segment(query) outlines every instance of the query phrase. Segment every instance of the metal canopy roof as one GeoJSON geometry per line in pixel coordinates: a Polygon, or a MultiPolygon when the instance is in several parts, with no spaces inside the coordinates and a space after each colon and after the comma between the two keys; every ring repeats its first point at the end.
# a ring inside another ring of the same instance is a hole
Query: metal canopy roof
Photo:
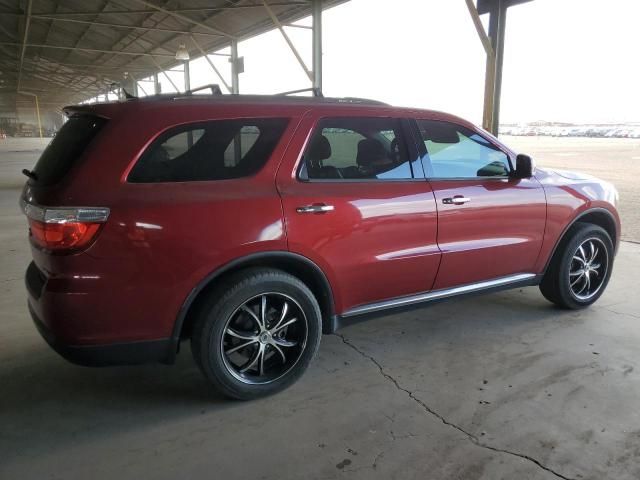
{"type": "MultiPolygon", "coordinates": [[[[192,58],[202,56],[197,44],[207,53],[229,46],[233,40],[242,40],[275,28],[269,7],[280,23],[286,24],[311,14],[312,0],[126,0],[0,0],[0,111],[14,111],[21,101],[34,102],[27,96],[17,95],[17,91],[39,95],[40,105],[51,108],[80,101],[105,91],[105,85],[122,82],[124,71],[139,79],[179,64],[174,55],[181,44],[185,45],[192,58]]],[[[322,0],[324,9],[347,0],[322,0]]]]}

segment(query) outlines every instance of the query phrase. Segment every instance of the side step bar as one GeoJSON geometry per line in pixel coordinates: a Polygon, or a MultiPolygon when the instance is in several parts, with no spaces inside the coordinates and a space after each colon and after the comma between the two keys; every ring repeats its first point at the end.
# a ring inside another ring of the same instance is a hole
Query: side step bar
{"type": "Polygon", "coordinates": [[[380,312],[385,310],[411,306],[432,301],[444,299],[461,295],[487,291],[511,288],[518,286],[526,286],[538,284],[539,280],[538,275],[531,273],[522,273],[466,285],[407,296],[392,299],[360,306],[351,309],[343,313],[340,317],[346,319],[353,317],[380,312]]]}

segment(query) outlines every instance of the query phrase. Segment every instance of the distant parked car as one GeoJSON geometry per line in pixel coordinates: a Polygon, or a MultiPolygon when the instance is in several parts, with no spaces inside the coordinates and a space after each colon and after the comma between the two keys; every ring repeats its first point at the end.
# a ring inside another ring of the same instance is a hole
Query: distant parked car
{"type": "Polygon", "coordinates": [[[581,309],[598,300],[608,284],[620,235],[616,190],[609,183],[582,174],[536,168],[531,158],[517,154],[486,132],[457,117],[433,111],[397,108],[369,100],[236,96],[161,96],[115,103],[67,107],[68,120],[44,152],[28,179],[20,202],[28,220],[33,259],[26,272],[29,311],[44,339],[65,358],[80,364],[103,365],[174,361],[182,340],[190,340],[194,359],[210,382],[230,397],[248,399],[282,390],[302,375],[317,352],[321,336],[355,320],[467,294],[538,284],[545,297],[562,308],[581,309]]]}

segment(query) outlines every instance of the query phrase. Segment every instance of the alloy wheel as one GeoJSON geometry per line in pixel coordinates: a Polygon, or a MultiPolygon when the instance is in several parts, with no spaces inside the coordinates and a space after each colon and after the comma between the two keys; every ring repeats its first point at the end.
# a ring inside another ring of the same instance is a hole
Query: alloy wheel
{"type": "Polygon", "coordinates": [[[581,301],[585,301],[590,299],[599,292],[603,285],[607,274],[609,261],[607,248],[601,239],[594,237],[584,240],[577,248],[572,257],[569,268],[569,283],[571,291],[575,298],[581,301]]]}
{"type": "Polygon", "coordinates": [[[300,305],[292,298],[284,294],[272,292],[254,296],[235,309],[226,322],[221,340],[221,350],[224,364],[229,373],[242,382],[250,384],[264,384],[273,382],[282,377],[293,368],[304,351],[308,333],[307,319],[300,305]]]}

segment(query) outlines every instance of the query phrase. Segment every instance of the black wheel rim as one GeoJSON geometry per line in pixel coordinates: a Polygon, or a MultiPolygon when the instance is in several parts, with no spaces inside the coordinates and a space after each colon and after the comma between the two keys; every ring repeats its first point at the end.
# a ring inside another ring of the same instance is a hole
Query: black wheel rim
{"type": "Polygon", "coordinates": [[[239,381],[249,384],[267,384],[275,381],[287,374],[297,363],[305,349],[308,332],[307,318],[297,301],[285,294],[272,292],[258,295],[249,299],[236,308],[226,321],[221,340],[221,352],[224,364],[228,372],[239,381]]]}
{"type": "Polygon", "coordinates": [[[605,281],[608,270],[609,257],[607,248],[601,239],[594,237],[585,240],[578,246],[573,255],[570,264],[568,273],[570,289],[573,296],[580,301],[586,301],[592,299],[601,289],[605,281]]]}

